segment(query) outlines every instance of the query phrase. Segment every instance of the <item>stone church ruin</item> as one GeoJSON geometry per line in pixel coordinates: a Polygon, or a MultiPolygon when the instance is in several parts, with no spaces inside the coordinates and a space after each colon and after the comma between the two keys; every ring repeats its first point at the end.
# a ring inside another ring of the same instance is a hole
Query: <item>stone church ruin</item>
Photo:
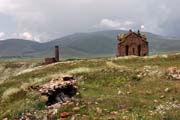
{"type": "Polygon", "coordinates": [[[141,34],[139,30],[138,31],[137,33],[132,31],[133,30],[128,30],[130,31],[126,34],[118,34],[117,39],[118,37],[118,48],[117,57],[124,56],[134,55],[137,56],[147,56],[149,54],[149,50],[148,43],[147,39],[145,35],[141,34]]]}

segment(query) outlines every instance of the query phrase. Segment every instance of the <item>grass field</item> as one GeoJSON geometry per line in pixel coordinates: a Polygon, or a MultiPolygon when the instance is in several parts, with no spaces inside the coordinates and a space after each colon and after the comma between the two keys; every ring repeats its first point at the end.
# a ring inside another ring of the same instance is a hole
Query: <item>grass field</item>
{"type": "Polygon", "coordinates": [[[80,60],[65,60],[61,62],[45,66],[40,66],[40,60],[8,61],[1,61],[0,66],[0,120],[6,117],[10,119],[16,118],[17,120],[24,113],[29,112],[35,116],[37,120],[47,119],[47,115],[49,120],[55,120],[60,118],[60,112],[68,112],[70,116],[65,119],[71,119],[75,117],[78,120],[130,120],[180,120],[180,81],[168,80],[165,72],[168,67],[175,67],[180,68],[180,54],[169,54],[171,55],[151,56],[142,58],[138,57],[111,58],[107,58],[80,60]],[[45,105],[45,102],[37,91],[29,90],[29,86],[37,85],[41,85],[56,77],[64,75],[65,74],[73,74],[78,81],[79,92],[74,98],[76,103],[51,112],[48,111],[45,105]],[[79,111],[73,111],[73,107],[78,107],[79,111]]]}

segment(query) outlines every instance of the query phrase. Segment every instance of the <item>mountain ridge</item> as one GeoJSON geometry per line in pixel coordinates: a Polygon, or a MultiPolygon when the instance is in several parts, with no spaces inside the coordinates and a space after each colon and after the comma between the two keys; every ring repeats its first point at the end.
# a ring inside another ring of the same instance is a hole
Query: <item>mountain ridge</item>
{"type": "MultiPolygon", "coordinates": [[[[68,58],[85,57],[83,58],[95,57],[114,56],[116,55],[117,45],[117,37],[116,39],[117,34],[122,33],[127,33],[127,31],[117,30],[104,30],[106,31],[101,31],[85,33],[77,33],[58,38],[48,42],[42,43],[34,41],[19,39],[11,39],[0,41],[0,56],[3,57],[13,56],[30,57],[46,57],[53,56],[54,52],[53,48],[56,44],[60,46],[60,56],[63,58],[68,58]]],[[[169,39],[172,37],[166,37],[147,32],[145,32],[141,33],[147,36],[149,43],[150,50],[150,54],[155,54],[159,53],[166,52],[180,51],[180,39],[169,39]]]]}

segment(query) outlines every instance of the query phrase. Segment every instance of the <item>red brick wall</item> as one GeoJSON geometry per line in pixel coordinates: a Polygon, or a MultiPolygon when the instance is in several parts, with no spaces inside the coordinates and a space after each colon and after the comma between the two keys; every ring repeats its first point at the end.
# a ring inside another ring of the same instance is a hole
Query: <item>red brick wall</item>
{"type": "Polygon", "coordinates": [[[127,53],[126,48],[127,45],[128,47],[128,55],[144,56],[148,55],[148,51],[149,53],[148,48],[149,50],[148,46],[148,42],[147,42],[143,40],[142,39],[141,37],[134,34],[132,34],[128,36],[124,41],[119,43],[118,46],[118,55],[116,56],[127,56],[126,51],[127,53]],[[139,47],[140,45],[140,49],[139,51],[139,47]]]}

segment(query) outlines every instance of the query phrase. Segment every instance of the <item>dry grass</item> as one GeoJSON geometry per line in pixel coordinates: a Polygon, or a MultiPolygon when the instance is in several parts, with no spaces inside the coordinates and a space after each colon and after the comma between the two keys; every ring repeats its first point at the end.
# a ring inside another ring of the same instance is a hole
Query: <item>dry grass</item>
{"type": "MultiPolygon", "coordinates": [[[[112,118],[120,120],[124,118],[128,118],[130,120],[163,120],[161,119],[178,120],[180,117],[179,110],[172,109],[166,112],[165,114],[155,113],[156,107],[169,101],[175,100],[180,101],[180,88],[179,81],[174,81],[168,80],[165,74],[165,71],[168,67],[173,66],[180,68],[180,55],[164,55],[160,56],[156,56],[142,58],[136,57],[114,58],[85,60],[67,61],[62,62],[46,66],[31,69],[31,67],[25,67],[28,69],[21,69],[22,71],[14,73],[21,73],[8,77],[4,82],[0,84],[0,92],[3,96],[0,102],[0,119],[6,116],[12,118],[19,116],[19,114],[27,110],[35,110],[39,117],[47,115],[45,107],[44,109],[44,98],[41,97],[38,92],[34,91],[28,91],[28,87],[31,85],[40,85],[47,82],[53,78],[65,74],[73,74],[78,80],[80,95],[77,95],[75,98],[79,99],[78,104],[80,110],[75,114],[81,114],[78,118],[79,120],[88,119],[103,119],[112,118]],[[102,113],[97,113],[97,108],[102,109],[102,113]],[[167,88],[171,88],[169,92],[163,91],[167,88]],[[113,114],[114,110],[118,114],[113,114]],[[141,74],[141,78],[137,76],[141,74]],[[165,96],[162,99],[161,96],[165,96]],[[15,109],[18,107],[18,111],[15,109]],[[87,117],[83,118],[83,115],[87,117]]],[[[61,109],[59,109],[57,114],[50,114],[52,120],[59,118],[60,112],[66,111],[71,113],[69,120],[74,114],[72,110],[72,106],[61,109]]],[[[10,66],[5,70],[9,71],[8,68],[13,71],[15,66],[10,66]]]]}
{"type": "Polygon", "coordinates": [[[2,99],[5,99],[12,95],[17,93],[21,91],[21,89],[17,88],[10,88],[6,90],[2,95],[2,99]]]}

